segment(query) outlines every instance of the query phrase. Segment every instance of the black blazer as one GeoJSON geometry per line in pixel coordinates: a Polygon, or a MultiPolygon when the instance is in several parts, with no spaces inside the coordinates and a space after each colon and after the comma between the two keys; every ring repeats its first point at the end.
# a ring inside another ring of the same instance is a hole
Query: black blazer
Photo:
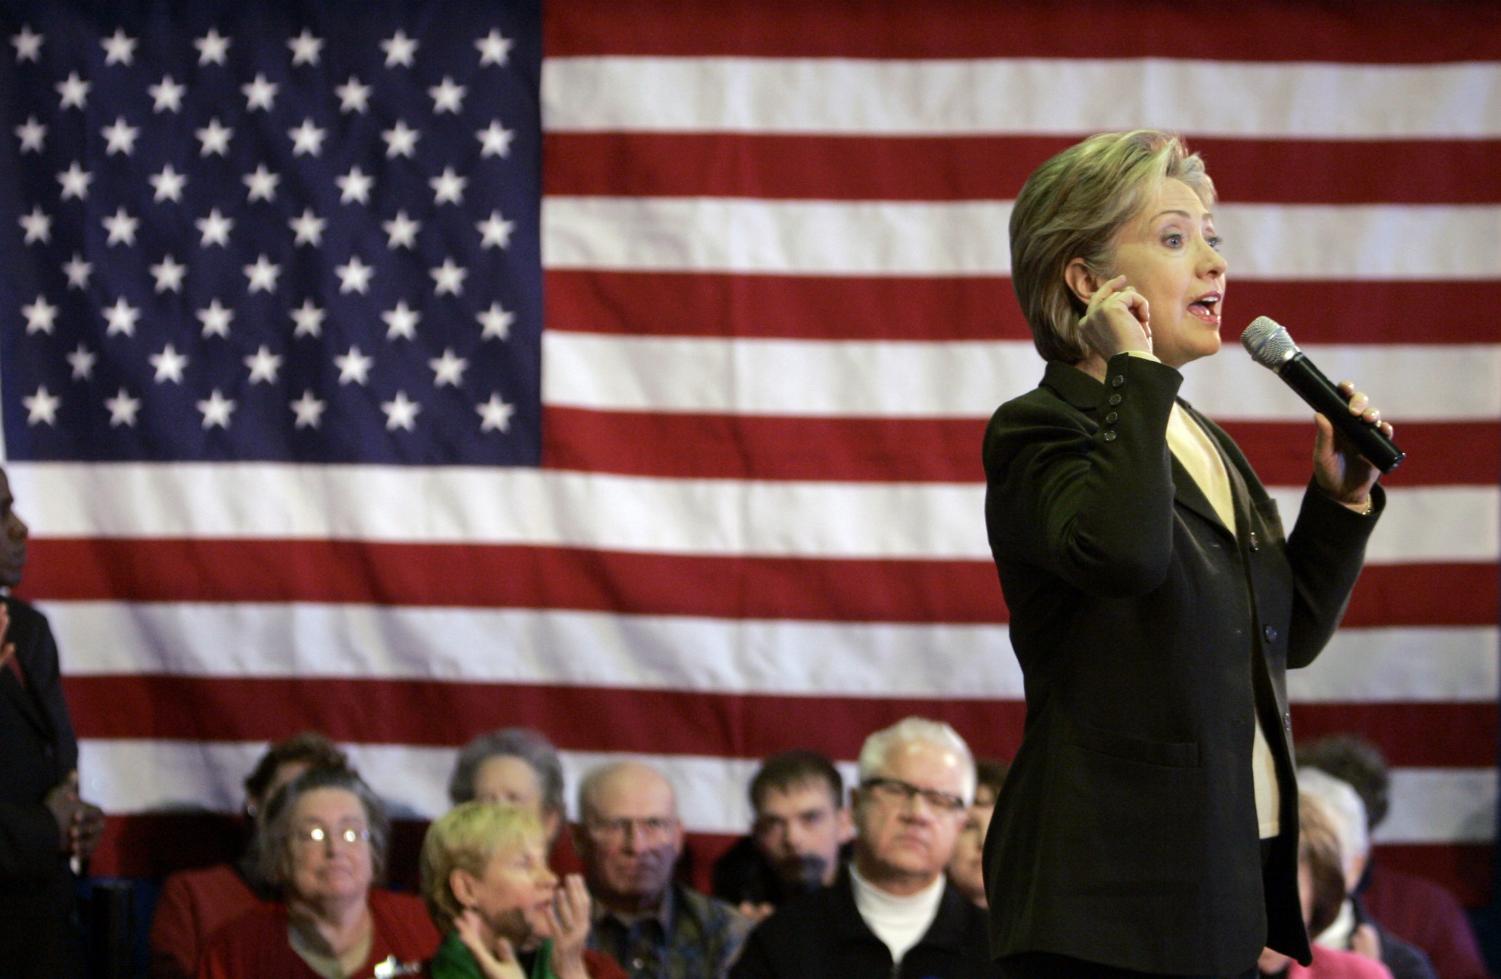
{"type": "Polygon", "coordinates": [[[986,979],[1000,975],[986,953],[985,914],[947,883],[932,923],[918,943],[905,954],[898,970],[894,970],[889,947],[867,926],[854,901],[852,886],[847,867],[830,887],[792,900],[755,928],[730,973],[730,979],[864,979],[986,979]]]}
{"type": "Polygon", "coordinates": [[[27,684],[23,687],[8,667],[0,668],[0,975],[55,978],[75,974],[77,968],[73,908],[73,879],[59,845],[59,827],[42,800],[77,764],[77,744],[63,697],[56,646],[45,617],[28,604],[9,597],[3,597],[11,622],[7,641],[14,643],[27,684]]]}
{"type": "Polygon", "coordinates": [[[1296,795],[1283,671],[1310,663],[1332,635],[1353,587],[1375,517],[1356,514],[1309,486],[1294,533],[1285,539],[1277,508],[1227,434],[1195,413],[1225,459],[1240,534],[1232,534],[1166,445],[1166,426],[1182,377],[1174,368],[1122,354],[1109,361],[1105,385],[1069,366],[1051,363],[1039,388],[1000,407],[989,424],[984,442],[989,540],[1010,613],[1010,636],[1024,675],[1027,715],[1023,740],[1001,795],[984,848],[993,955],[1030,951],[1050,952],[1145,972],[1234,975],[1251,967],[1265,943],[1307,962],[1309,951],[1296,892],[1296,795]],[[1250,760],[1257,716],[1275,757],[1280,793],[1280,832],[1263,875],[1250,760]]]}

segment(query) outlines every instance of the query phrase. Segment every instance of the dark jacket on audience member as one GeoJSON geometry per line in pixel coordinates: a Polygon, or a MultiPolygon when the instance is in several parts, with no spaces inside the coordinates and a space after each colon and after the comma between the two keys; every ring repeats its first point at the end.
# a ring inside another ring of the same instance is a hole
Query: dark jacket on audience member
{"type": "Polygon", "coordinates": [[[917,945],[908,951],[895,972],[888,947],[867,925],[856,907],[849,874],[845,870],[831,887],[787,903],[752,932],[729,979],[810,979],[814,977],[920,979],[978,979],[1000,975],[989,961],[985,913],[963,897],[950,883],[946,885],[935,918],[917,945]]]}
{"type": "Polygon", "coordinates": [[[81,963],[73,895],[74,879],[60,845],[59,827],[43,800],[77,765],[77,743],[62,692],[57,648],[45,617],[25,602],[5,596],[11,626],[5,640],[13,644],[25,685],[8,668],[0,667],[0,974],[7,979],[55,979],[76,974],[81,963]]]}

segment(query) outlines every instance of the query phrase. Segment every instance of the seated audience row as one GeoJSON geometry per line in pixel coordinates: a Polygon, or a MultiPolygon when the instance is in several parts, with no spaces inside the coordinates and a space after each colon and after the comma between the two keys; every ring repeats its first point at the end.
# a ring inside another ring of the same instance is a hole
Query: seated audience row
{"type": "MultiPolygon", "coordinates": [[[[838,768],[816,752],[790,751],[768,758],[749,785],[753,827],[713,868],[715,898],[699,893],[677,879],[685,834],[673,785],[662,771],[638,761],[609,762],[584,774],[571,836],[584,873],[559,880],[548,859],[566,820],[563,770],[554,746],[536,732],[512,728],[479,736],[460,751],[448,787],[454,808],[430,825],[421,853],[422,899],[381,888],[389,826],[382,802],[322,735],[303,734],[272,746],[245,782],[249,841],[241,863],[176,874],[164,886],[152,932],[152,976],[239,979],[255,976],[400,976],[574,979],[849,976],[977,977],[999,975],[988,956],[980,850],[1006,771],[1000,762],[975,762],[965,741],[946,723],[910,717],[867,738],[858,759],[858,782],[847,794],[838,768]]],[[[1321,770],[1300,772],[1300,882],[1308,927],[1320,945],[1309,968],[1267,951],[1260,966],[1263,976],[1428,979],[1436,974],[1422,951],[1379,927],[1355,892],[1369,865],[1367,810],[1354,788],[1321,770]]]]}

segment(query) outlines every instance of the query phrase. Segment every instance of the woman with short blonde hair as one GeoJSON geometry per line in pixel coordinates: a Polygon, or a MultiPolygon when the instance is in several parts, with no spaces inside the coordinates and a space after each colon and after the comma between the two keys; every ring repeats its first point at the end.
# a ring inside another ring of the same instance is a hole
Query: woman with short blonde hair
{"type": "Polygon", "coordinates": [[[423,842],[420,860],[422,894],[433,920],[446,936],[426,972],[433,979],[624,979],[624,973],[609,957],[584,948],[591,923],[589,896],[580,875],[569,875],[562,888],[546,862],[544,825],[532,809],[475,801],[459,805],[432,823],[423,842]]]}

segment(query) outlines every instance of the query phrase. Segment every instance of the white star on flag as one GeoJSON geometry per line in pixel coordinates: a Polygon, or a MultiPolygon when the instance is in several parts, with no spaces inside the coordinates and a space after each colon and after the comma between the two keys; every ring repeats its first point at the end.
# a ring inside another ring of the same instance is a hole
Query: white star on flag
{"type": "Polygon", "coordinates": [[[295,324],[294,337],[320,337],[322,332],[322,325],[326,312],[314,304],[311,298],[306,298],[301,307],[291,310],[290,314],[295,324]]]}
{"type": "Polygon", "coordinates": [[[503,219],[498,211],[492,211],[487,219],[476,223],[476,227],[482,234],[481,248],[486,249],[497,247],[503,249],[508,246],[514,227],[514,222],[503,219]]]}
{"type": "Polygon", "coordinates": [[[247,105],[247,113],[259,110],[268,112],[272,110],[279,85],[269,82],[263,73],[257,73],[253,80],[240,88],[245,97],[247,105]]]}
{"type": "Polygon", "coordinates": [[[225,65],[226,61],[226,53],[232,39],[220,35],[216,29],[211,28],[207,34],[195,40],[194,45],[200,53],[198,64],[201,66],[211,64],[225,65]]]}
{"type": "Polygon", "coordinates": [[[138,43],[136,39],[124,35],[123,29],[118,28],[110,38],[101,39],[100,43],[106,53],[106,66],[120,64],[128,67],[133,63],[134,51],[138,43]]]}
{"type": "Polygon", "coordinates": [[[218,118],[214,116],[208,126],[196,130],[195,135],[202,145],[200,155],[205,157],[211,155],[227,156],[229,141],[235,131],[231,128],[222,126],[218,118]]]}
{"type": "Polygon", "coordinates": [[[305,28],[298,37],[290,39],[287,43],[289,48],[292,52],[292,66],[307,65],[317,66],[319,62],[321,49],[324,43],[322,39],[315,37],[305,28]]]}
{"type": "Polygon", "coordinates": [[[243,270],[248,280],[248,292],[253,293],[260,291],[275,292],[277,278],[280,272],[280,266],[270,262],[267,256],[262,253],[254,264],[245,266],[243,270]]]}
{"type": "Polygon", "coordinates": [[[168,381],[180,384],[183,379],[183,372],[189,362],[189,358],[177,352],[172,344],[168,342],[160,352],[148,358],[155,369],[154,380],[158,383],[164,383],[168,381]]]}
{"type": "Polygon", "coordinates": [[[399,210],[393,220],[383,222],[382,227],[388,234],[388,248],[393,250],[401,246],[412,250],[415,246],[415,235],[421,228],[420,222],[409,219],[404,210],[399,210]]]}
{"type": "Polygon", "coordinates": [[[55,426],[56,420],[56,414],[61,405],[61,398],[51,395],[46,386],[42,384],[33,395],[23,398],[22,402],[28,413],[28,425],[46,424],[50,426],[55,426]]]}
{"type": "Polygon", "coordinates": [[[320,428],[321,416],[326,407],[325,402],[315,398],[310,390],[305,390],[300,398],[288,404],[295,415],[294,428],[299,429],[307,427],[320,428]]]}
{"type": "Polygon", "coordinates": [[[411,158],[415,156],[415,145],[420,136],[420,131],[406,127],[405,121],[398,119],[394,127],[383,132],[382,137],[387,143],[386,158],[404,157],[411,158]]]}
{"type": "Polygon", "coordinates": [[[283,359],[280,355],[272,354],[268,347],[262,344],[254,354],[244,358],[243,362],[249,371],[249,384],[263,383],[274,384],[283,359]]]}
{"type": "Polygon", "coordinates": [[[186,175],[177,173],[169,162],[160,172],[150,177],[149,181],[155,190],[154,200],[158,202],[165,200],[180,202],[182,191],[187,181],[186,175]]]}
{"type": "Polygon", "coordinates": [[[44,36],[32,31],[29,25],[23,25],[20,32],[12,36],[11,41],[16,50],[16,63],[27,62],[38,62],[41,46],[44,40],[44,36]]]}
{"type": "Polygon", "coordinates": [[[26,122],[15,127],[14,132],[20,141],[20,152],[25,153],[41,153],[44,148],[44,144],[47,127],[36,120],[34,116],[28,116],[26,122]]]}
{"type": "Polygon", "coordinates": [[[121,205],[113,215],[102,219],[102,224],[108,232],[106,245],[112,246],[121,243],[131,246],[135,244],[135,236],[139,223],[138,219],[133,218],[121,205]]]}
{"type": "Polygon", "coordinates": [[[474,45],[481,55],[480,66],[492,65],[499,66],[504,66],[509,58],[509,54],[514,42],[503,36],[496,30],[492,30],[484,37],[476,40],[474,45]]]}
{"type": "Polygon", "coordinates": [[[451,348],[445,348],[440,358],[429,359],[428,364],[435,376],[434,381],[434,387],[442,387],[448,385],[457,387],[461,386],[463,372],[467,369],[468,363],[466,359],[457,357],[451,348]]]}
{"type": "Polygon", "coordinates": [[[460,176],[450,167],[445,167],[442,173],[438,177],[429,179],[429,184],[433,188],[435,205],[446,203],[461,204],[465,187],[468,181],[466,177],[460,176]]]}
{"type": "Polygon", "coordinates": [[[364,114],[368,109],[368,101],[371,90],[370,86],[362,84],[357,77],[352,75],[344,85],[339,86],[334,90],[340,99],[340,113],[354,112],[364,114]]]}
{"type": "Polygon", "coordinates": [[[505,128],[497,121],[492,121],[486,129],[477,131],[475,135],[482,145],[481,158],[496,156],[503,158],[509,156],[510,148],[515,134],[512,130],[505,128]]]}
{"type": "Polygon", "coordinates": [[[222,215],[217,208],[213,208],[206,217],[195,221],[195,225],[201,233],[200,245],[205,248],[214,245],[229,247],[229,234],[233,227],[235,221],[222,215]]]}
{"type": "Polygon", "coordinates": [[[420,43],[414,39],[408,38],[404,31],[398,29],[391,38],[380,42],[380,47],[386,52],[385,67],[393,67],[397,66],[412,67],[414,54],[420,43]]]}
{"type": "Polygon", "coordinates": [[[407,431],[414,431],[416,415],[421,411],[421,405],[407,397],[404,391],[399,390],[393,400],[382,402],[381,406],[382,410],[387,416],[386,429],[392,431],[399,429],[407,431]]]}
{"type": "Polygon", "coordinates": [[[67,200],[73,198],[83,200],[87,198],[90,184],[93,178],[91,173],[83,170],[78,162],[74,161],[67,170],[57,174],[57,178],[61,186],[59,200],[67,200]]]}
{"type": "Polygon", "coordinates": [[[92,352],[81,340],[75,350],[66,355],[66,359],[71,368],[71,378],[77,380],[87,380],[91,378],[93,368],[97,360],[97,355],[92,352]]]}
{"type": "Polygon", "coordinates": [[[92,83],[80,79],[76,72],[70,72],[67,78],[62,82],[55,84],[55,90],[60,94],[60,109],[75,108],[82,110],[86,107],[87,96],[92,83]]]}
{"type": "Polygon", "coordinates": [[[346,264],[336,267],[335,271],[340,281],[340,294],[352,293],[367,294],[369,281],[374,271],[374,267],[363,263],[359,256],[352,256],[346,264]]]}
{"type": "Polygon", "coordinates": [[[83,260],[81,255],[75,252],[71,259],[62,266],[70,289],[86,290],[92,271],[92,264],[83,260]]]}
{"type": "Polygon", "coordinates": [[[112,428],[121,425],[132,427],[136,424],[136,416],[141,406],[141,400],[129,395],[125,388],[121,386],[116,396],[106,400],[104,404],[110,413],[110,424],[112,428]]]}
{"type": "Polygon", "coordinates": [[[168,291],[181,292],[182,281],[188,266],[176,262],[171,254],[166,254],[160,263],[149,266],[149,270],[155,279],[155,292],[160,293],[168,291]]]}
{"type": "Polygon", "coordinates": [[[113,155],[118,152],[128,156],[133,155],[135,141],[139,135],[139,128],[128,125],[122,117],[117,117],[113,124],[100,130],[107,142],[106,149],[106,155],[113,155]]]}
{"type": "Polygon", "coordinates": [[[318,158],[321,154],[322,144],[327,135],[325,130],[315,126],[310,118],[305,118],[299,126],[288,131],[288,135],[293,141],[293,156],[311,155],[318,158]]]}
{"type": "Polygon", "coordinates": [[[148,87],[148,91],[153,98],[153,113],[159,113],[163,111],[180,112],[182,104],[182,99],[186,91],[186,86],[174,82],[171,75],[165,75],[160,83],[148,87]]]}
{"type": "Polygon", "coordinates": [[[347,174],[336,179],[336,183],[341,191],[341,203],[357,202],[361,204],[367,204],[371,188],[373,184],[373,177],[363,174],[359,167],[355,166],[351,168],[347,174]]]}
{"type": "Polygon", "coordinates": [[[228,337],[234,313],[232,309],[222,306],[218,298],[214,297],[208,307],[198,310],[195,315],[203,323],[202,336],[206,338],[211,336],[228,337]]]}
{"type": "Polygon", "coordinates": [[[363,385],[367,383],[369,371],[373,365],[373,358],[362,354],[357,346],[351,346],[346,354],[334,358],[334,363],[340,370],[339,380],[340,386],[351,382],[363,385]]]}
{"type": "Polygon", "coordinates": [[[139,309],[130,305],[122,295],[112,306],[103,308],[102,312],[108,324],[106,335],[111,336],[119,334],[127,336],[134,336],[136,322],[140,316],[139,309]]]}
{"type": "Polygon", "coordinates": [[[420,312],[410,309],[403,300],[398,302],[394,308],[381,314],[381,318],[388,325],[387,340],[393,340],[401,338],[411,340],[416,338],[415,328],[421,318],[420,312]]]}
{"type": "Polygon", "coordinates": [[[428,92],[434,103],[434,114],[450,113],[457,114],[462,110],[462,101],[467,91],[465,86],[458,85],[448,76],[444,76],[439,85],[429,88],[428,92]]]}
{"type": "Polygon", "coordinates": [[[326,220],[317,217],[310,208],[305,208],[301,216],[289,220],[289,226],[295,233],[294,244],[299,245],[309,244],[316,247],[321,245],[323,232],[326,225],[326,220]]]}
{"type": "Polygon", "coordinates": [[[30,244],[37,242],[45,244],[50,242],[51,230],[51,218],[42,211],[39,204],[34,206],[31,212],[20,217],[18,221],[24,232],[24,244],[30,244]]]}
{"type": "Polygon", "coordinates": [[[21,312],[27,321],[26,334],[30,335],[38,333],[53,334],[55,318],[60,308],[49,303],[44,296],[39,294],[34,302],[21,307],[21,312]]]}
{"type": "Polygon", "coordinates": [[[500,399],[498,393],[492,393],[487,402],[476,405],[476,411],[482,417],[481,432],[495,431],[506,432],[509,428],[510,420],[515,410],[514,406],[500,399]]]}
{"type": "Polygon", "coordinates": [[[464,280],[468,274],[467,269],[456,265],[453,260],[446,258],[440,267],[430,269],[430,273],[435,281],[435,295],[449,294],[457,296],[462,294],[464,280]]]}
{"type": "Polygon", "coordinates": [[[275,199],[276,191],[280,176],[269,171],[264,164],[260,164],[253,173],[247,175],[242,179],[247,188],[247,201],[253,201],[260,200],[271,201],[275,199]]]}
{"type": "Polygon", "coordinates": [[[476,318],[482,326],[482,340],[494,338],[504,341],[509,337],[510,328],[515,318],[515,314],[505,310],[497,303],[492,303],[488,309],[479,313],[476,318]]]}
{"type": "Polygon", "coordinates": [[[216,426],[225,429],[229,428],[231,415],[237,405],[234,400],[224,398],[219,389],[215,388],[208,399],[196,401],[196,407],[203,415],[202,428],[206,430],[216,426]]]}

